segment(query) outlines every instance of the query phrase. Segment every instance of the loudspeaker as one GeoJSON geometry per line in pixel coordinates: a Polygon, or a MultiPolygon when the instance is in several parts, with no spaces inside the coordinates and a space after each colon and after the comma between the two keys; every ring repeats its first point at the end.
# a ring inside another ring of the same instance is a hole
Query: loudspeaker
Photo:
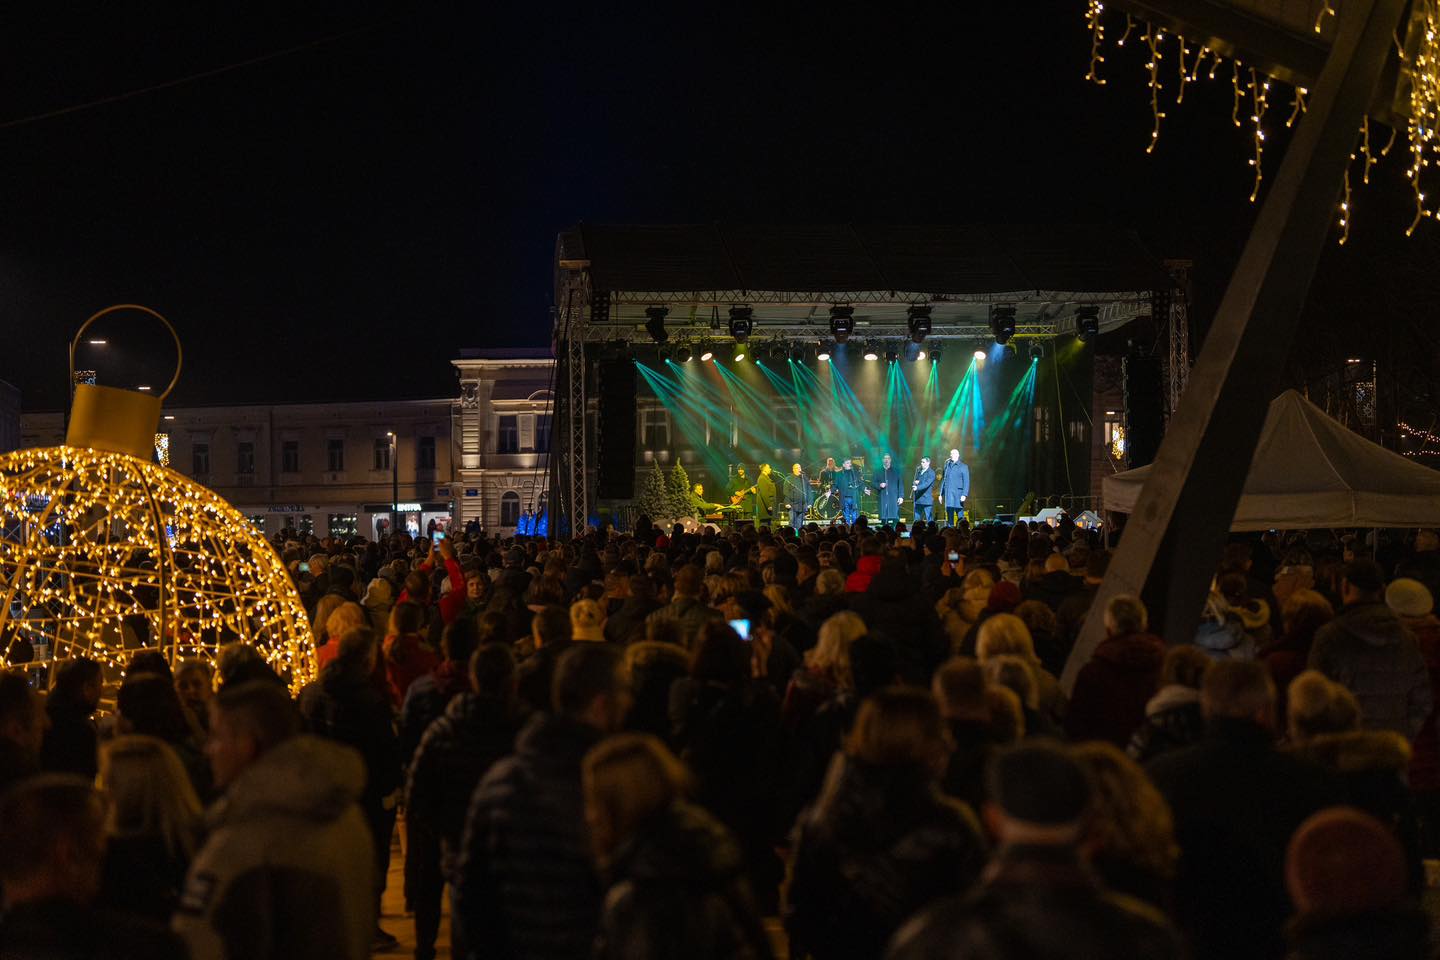
{"type": "Polygon", "coordinates": [[[636,371],[633,361],[604,361],[597,366],[597,386],[598,433],[597,442],[598,464],[597,496],[601,499],[632,499],[635,492],[637,393],[636,371]]]}
{"type": "Polygon", "coordinates": [[[1150,464],[1155,458],[1164,433],[1164,393],[1159,358],[1130,355],[1123,360],[1124,405],[1126,426],[1126,449],[1129,468],[1150,464]]]}

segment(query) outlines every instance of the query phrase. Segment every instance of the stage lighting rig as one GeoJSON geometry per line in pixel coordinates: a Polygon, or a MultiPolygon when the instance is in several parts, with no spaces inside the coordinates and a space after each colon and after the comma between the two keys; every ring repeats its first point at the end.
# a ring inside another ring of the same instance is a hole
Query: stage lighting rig
{"type": "Polygon", "coordinates": [[[854,330],[853,307],[846,305],[835,305],[830,308],[830,318],[829,325],[831,334],[838,345],[846,342],[854,330]]]}
{"type": "Polygon", "coordinates": [[[700,348],[699,359],[702,362],[708,362],[712,360],[714,356],[713,347],[708,343],[702,343],[700,348]]]}
{"type": "Polygon", "coordinates": [[[907,324],[911,341],[920,345],[930,334],[932,329],[931,306],[927,304],[912,304],[907,309],[907,324]]]}
{"type": "Polygon", "coordinates": [[[682,363],[687,363],[693,358],[693,352],[691,346],[687,344],[680,344],[675,351],[675,361],[682,363]]]}
{"type": "Polygon", "coordinates": [[[818,345],[817,359],[822,362],[831,360],[833,347],[827,342],[822,340],[818,345]]]}
{"type": "Polygon", "coordinates": [[[1077,336],[1082,343],[1088,342],[1099,335],[1099,307],[1095,305],[1084,305],[1076,308],[1075,317],[1077,336]]]}
{"type": "Polygon", "coordinates": [[[730,308],[728,327],[731,337],[739,344],[746,343],[753,330],[753,308],[738,306],[730,308]]]}
{"type": "Polygon", "coordinates": [[[889,363],[895,363],[899,358],[899,351],[895,344],[887,344],[885,348],[884,359],[889,363]]]}
{"type": "Polygon", "coordinates": [[[808,350],[804,345],[795,345],[790,352],[790,360],[796,363],[802,363],[806,358],[808,350]]]}
{"type": "Polygon", "coordinates": [[[1004,345],[1016,334],[1016,322],[1015,318],[1016,310],[1015,306],[996,306],[991,308],[990,325],[996,343],[1004,345]]]}
{"type": "Polygon", "coordinates": [[[1043,358],[1044,353],[1042,345],[1039,342],[1031,343],[1030,350],[1030,356],[1033,362],[1037,362],[1043,358]]]}
{"type": "Polygon", "coordinates": [[[664,343],[668,338],[668,333],[665,328],[665,321],[669,311],[667,307],[661,306],[650,306],[645,309],[646,318],[645,329],[655,343],[664,343]]]}
{"type": "Polygon", "coordinates": [[[863,359],[867,361],[875,361],[879,359],[878,346],[874,340],[866,340],[864,348],[863,359]]]}
{"type": "Polygon", "coordinates": [[[939,363],[942,358],[943,348],[943,344],[939,341],[932,343],[929,353],[929,358],[932,363],[939,363]]]}

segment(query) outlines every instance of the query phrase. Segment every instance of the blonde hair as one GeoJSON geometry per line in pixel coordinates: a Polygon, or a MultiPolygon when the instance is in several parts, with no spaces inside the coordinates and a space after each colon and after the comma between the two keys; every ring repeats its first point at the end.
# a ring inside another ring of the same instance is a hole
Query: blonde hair
{"type": "Polygon", "coordinates": [[[106,823],[107,834],[117,837],[160,836],[171,856],[188,860],[197,850],[201,832],[201,804],[183,765],[174,750],[159,738],[141,735],[122,735],[103,745],[100,752],[98,783],[109,799],[106,823]]]}
{"type": "Polygon", "coordinates": [[[1091,741],[1071,747],[1072,757],[1088,772],[1092,785],[1091,815],[1088,823],[1089,839],[1106,855],[1143,868],[1162,878],[1173,877],[1180,850],[1175,838],[1173,815],[1166,801],[1138,764],[1113,744],[1091,741]]]}
{"type": "Polygon", "coordinates": [[[582,763],[582,784],[586,819],[590,829],[592,848],[598,862],[604,866],[613,854],[635,831],[640,824],[689,793],[691,785],[689,773],[660,740],[651,734],[627,733],[607,738],[591,749],[582,763]]]}
{"type": "Polygon", "coordinates": [[[976,644],[976,657],[983,662],[997,656],[1015,656],[1034,666],[1040,662],[1035,652],[1032,637],[1026,624],[1017,615],[1001,613],[993,616],[983,622],[979,627],[976,644]]]}
{"type": "Polygon", "coordinates": [[[815,595],[829,595],[840,594],[844,591],[845,581],[845,576],[840,570],[833,568],[825,568],[816,576],[815,595]]]}
{"type": "Polygon", "coordinates": [[[1289,685],[1286,718],[1290,739],[1295,742],[1303,742],[1319,735],[1344,732],[1359,729],[1361,713],[1358,701],[1350,691],[1342,685],[1334,682],[1316,670],[1306,670],[1298,675],[1289,685]]]}
{"type": "Polygon", "coordinates": [[[337,594],[327,594],[320,599],[315,608],[314,618],[311,627],[317,631],[324,629],[329,619],[337,609],[345,604],[345,598],[337,594]]]}
{"type": "Polygon", "coordinates": [[[816,646],[805,653],[805,663],[811,670],[829,670],[840,689],[853,689],[850,653],[851,646],[856,639],[865,635],[867,630],[863,620],[852,611],[840,611],[830,617],[820,626],[816,646]]]}
{"type": "Polygon", "coordinates": [[[995,583],[995,578],[987,569],[979,568],[968,573],[963,582],[963,588],[967,592],[980,587],[991,588],[995,583]]]}
{"type": "Polygon", "coordinates": [[[335,640],[353,628],[369,627],[369,619],[363,607],[352,601],[342,601],[329,615],[324,623],[326,636],[331,640],[335,640]]]}
{"type": "Polygon", "coordinates": [[[990,719],[990,732],[999,744],[1008,744],[1017,742],[1025,736],[1024,716],[1020,700],[1014,691],[1004,686],[988,685],[985,690],[985,697],[990,719]]]}
{"type": "Polygon", "coordinates": [[[770,602],[772,612],[789,615],[794,613],[789,589],[783,585],[773,583],[764,587],[762,592],[766,600],[770,602]]]}

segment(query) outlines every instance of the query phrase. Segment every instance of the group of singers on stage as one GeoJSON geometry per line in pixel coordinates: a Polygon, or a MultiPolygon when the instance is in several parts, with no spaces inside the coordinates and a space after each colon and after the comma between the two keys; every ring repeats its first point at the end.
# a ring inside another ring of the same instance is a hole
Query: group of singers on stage
{"type": "MultiPolygon", "coordinates": [[[[912,505],[914,521],[933,520],[933,505],[938,501],[944,508],[947,525],[954,526],[962,519],[970,488],[970,471],[957,449],[951,449],[938,474],[928,456],[922,457],[913,475],[908,499],[904,490],[901,472],[889,454],[884,455],[880,466],[868,479],[851,458],[846,457],[838,468],[834,459],[828,457],[815,485],[797,462],[792,464],[790,473],[777,482],[769,463],[760,464],[758,477],[749,479],[743,465],[737,466],[728,486],[732,506],[738,507],[740,517],[752,516],[757,525],[772,525],[783,510],[788,512],[791,527],[801,528],[818,497],[838,496],[840,515],[834,518],[852,526],[858,519],[861,493],[877,495],[879,522],[886,525],[899,522],[901,508],[908,500],[912,505]]],[[[708,503],[702,485],[696,485],[691,499],[702,516],[718,505],[708,503]]]]}

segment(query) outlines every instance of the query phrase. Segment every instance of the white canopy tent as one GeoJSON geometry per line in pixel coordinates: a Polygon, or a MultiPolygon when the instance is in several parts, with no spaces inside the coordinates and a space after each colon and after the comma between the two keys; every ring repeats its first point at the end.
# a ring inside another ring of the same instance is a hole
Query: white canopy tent
{"type": "MultiPolygon", "coordinates": [[[[1293,389],[1272,400],[1231,527],[1233,531],[1318,528],[1440,527],[1440,472],[1417,464],[1362,437],[1335,421],[1293,389]]],[[[1133,513],[1152,469],[1148,465],[1103,478],[1103,505],[1108,512],[1133,513]]]]}

